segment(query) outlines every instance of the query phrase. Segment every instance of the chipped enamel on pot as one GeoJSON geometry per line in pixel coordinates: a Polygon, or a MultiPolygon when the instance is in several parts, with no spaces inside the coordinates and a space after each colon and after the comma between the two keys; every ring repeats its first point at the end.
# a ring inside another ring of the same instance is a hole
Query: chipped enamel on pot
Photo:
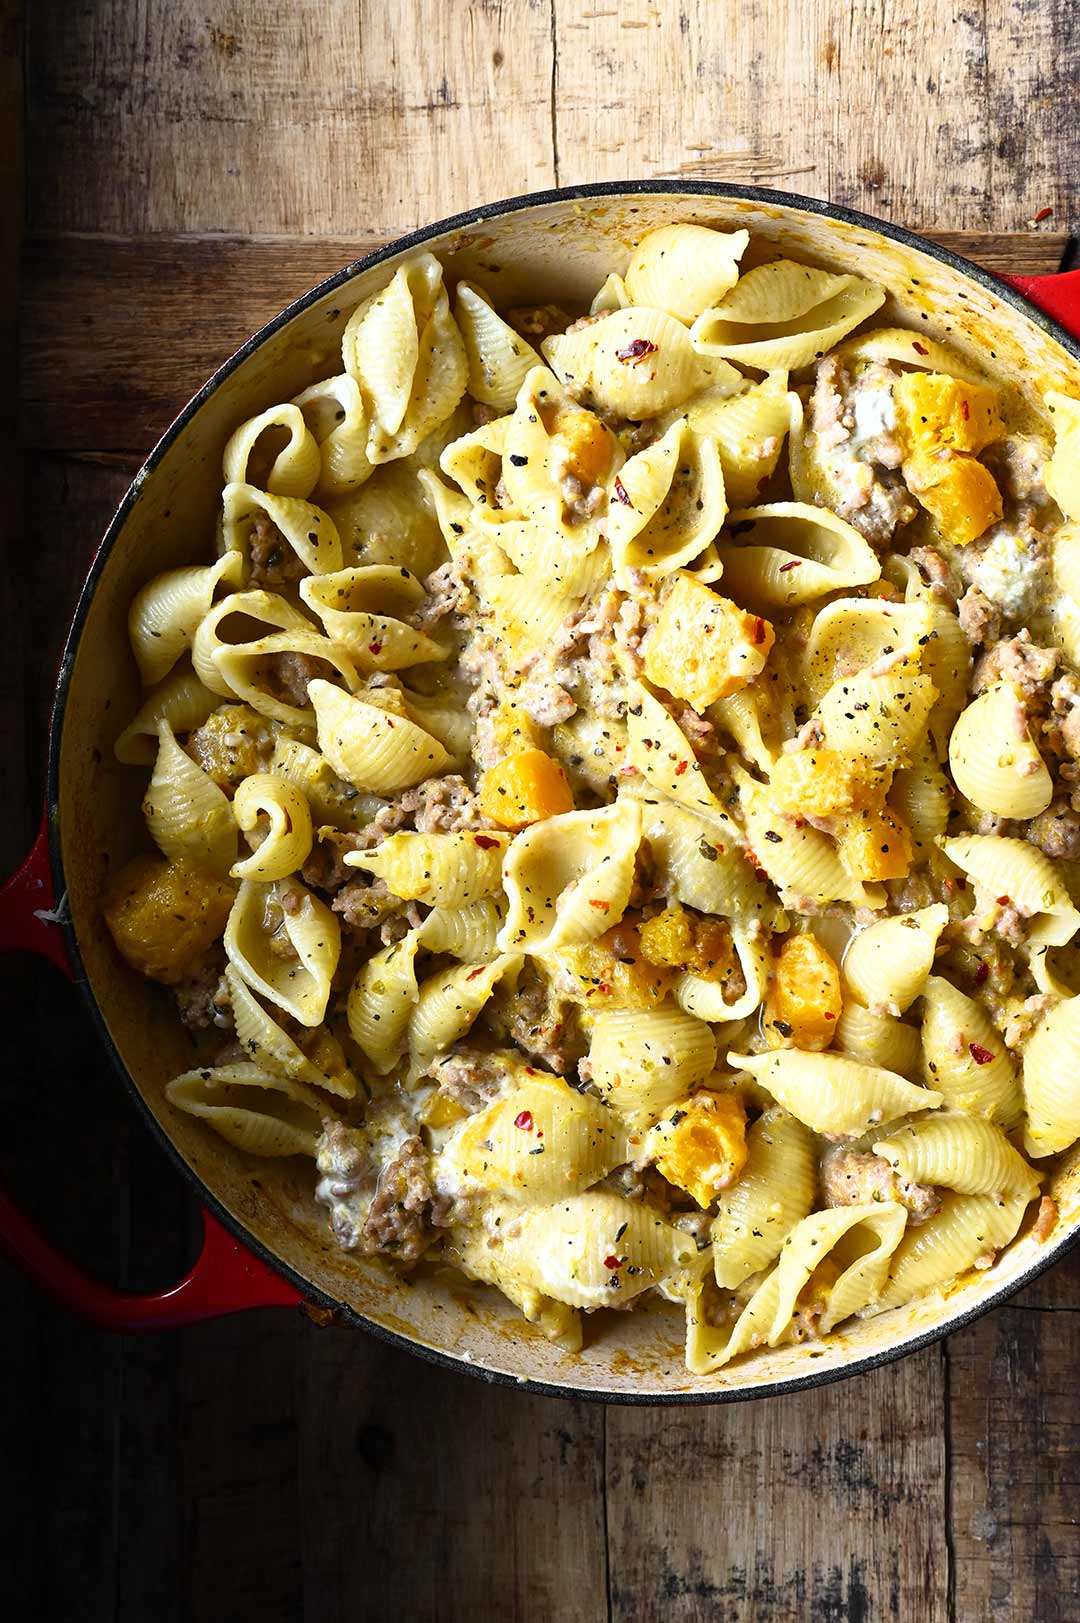
{"type": "Polygon", "coordinates": [[[329,1238],[310,1162],[250,1160],[164,1101],[164,1083],[191,1064],[191,1046],[166,993],[128,970],[117,957],[98,912],[102,883],[146,841],[138,810],[145,775],[115,764],[112,746],[140,700],[126,629],[127,608],[136,591],[157,571],[205,559],[220,502],[222,447],[239,422],[339,369],[341,333],[354,306],[386,282],[404,256],[422,245],[440,256],[451,279],[480,277],[501,305],[553,301],[582,310],[609,272],[625,270],[632,244],[649,230],[673,221],[694,221],[726,231],[749,228],[758,260],[774,253],[881,281],[891,294],[870,325],[905,324],[972,353],[1028,391],[1055,389],[1080,394],[1080,349],[1003,284],[903,233],[809,200],[716,185],[660,184],[598,187],[517,200],[418,234],[339,274],[285,311],[218,372],[169,430],[137,477],[106,536],[84,592],[66,651],[51,745],[49,810],[54,878],[70,909],[69,946],[113,1051],[158,1134],[180,1159],[208,1204],[246,1243],[294,1280],[307,1297],[420,1352],[512,1381],[626,1402],[707,1401],[796,1389],[874,1366],[944,1334],[1009,1293],[1063,1252],[1080,1229],[1080,1152],[1066,1155],[1049,1185],[1062,1213],[1055,1235],[1045,1245],[1023,1236],[994,1266],[920,1302],[853,1326],[823,1343],[763,1352],[707,1378],[692,1377],[684,1367],[682,1309],[660,1303],[587,1321],[585,1350],[571,1357],[550,1344],[495,1293],[444,1269],[424,1269],[407,1284],[379,1262],[344,1253],[329,1238]]]}

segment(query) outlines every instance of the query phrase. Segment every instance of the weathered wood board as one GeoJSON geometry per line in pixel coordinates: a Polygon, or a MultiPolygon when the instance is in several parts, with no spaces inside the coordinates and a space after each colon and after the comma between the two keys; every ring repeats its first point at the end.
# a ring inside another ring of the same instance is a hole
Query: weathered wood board
{"type": "MultiPolygon", "coordinates": [[[[323,0],[273,10],[255,0],[83,0],[33,9],[25,20],[27,216],[20,388],[0,392],[0,517],[15,565],[4,572],[0,677],[11,811],[0,832],[9,866],[34,824],[48,706],[63,626],[100,531],[138,461],[179,405],[233,348],[288,300],[380,239],[478,202],[560,182],[655,174],[699,174],[823,195],[930,231],[995,270],[1054,270],[1078,221],[1080,20],[1071,4],[999,0],[953,12],[923,0],[711,3],[509,0],[473,5],[323,0]]],[[[6,1595],[13,1615],[117,1620],[454,1619],[922,1623],[1080,1617],[1080,1546],[1075,1517],[1078,1461],[1071,1340],[1080,1302],[1080,1258],[940,1348],[811,1397],[696,1411],[610,1409],[536,1399],[446,1374],[371,1341],[288,1313],[261,1313],[171,1335],[119,1342],[75,1326],[6,1271],[0,1410],[15,1507],[6,1595]]],[[[101,1063],[87,1011],[50,971],[6,963],[0,1003],[16,1052],[0,1080],[6,1122],[0,1168],[63,1242],[104,1274],[137,1288],[175,1278],[194,1242],[192,1203],[101,1063]]],[[[19,0],[0,0],[0,175],[6,227],[0,247],[0,356],[10,355],[22,200],[22,23],[19,0]]]]}

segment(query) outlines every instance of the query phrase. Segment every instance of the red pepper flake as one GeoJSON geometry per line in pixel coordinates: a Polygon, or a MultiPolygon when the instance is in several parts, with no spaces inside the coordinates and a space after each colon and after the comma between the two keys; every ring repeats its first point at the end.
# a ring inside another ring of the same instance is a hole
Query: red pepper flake
{"type": "Polygon", "coordinates": [[[995,898],[996,905],[1004,907],[1009,905],[1010,899],[1008,895],[1003,895],[995,898]]]}
{"type": "Polygon", "coordinates": [[[613,1254],[609,1254],[604,1259],[604,1266],[611,1270],[617,1270],[621,1265],[621,1261],[619,1257],[613,1254]]]}
{"type": "Polygon", "coordinates": [[[754,618],[752,633],[754,644],[761,644],[765,639],[765,623],[763,618],[759,616],[754,618]]]}
{"type": "Polygon", "coordinates": [[[929,350],[917,340],[913,340],[913,349],[919,354],[925,356],[929,354],[929,350]]]}
{"type": "Polygon", "coordinates": [[[970,416],[970,409],[968,401],[965,399],[961,399],[960,406],[961,416],[964,421],[968,421],[970,416]]]}
{"type": "Polygon", "coordinates": [[[779,572],[784,573],[789,572],[801,566],[801,560],[796,559],[792,559],[780,567],[779,572]]]}
{"type": "Polygon", "coordinates": [[[466,979],[468,983],[483,973],[487,966],[482,964],[470,972],[466,979]]]}
{"type": "Polygon", "coordinates": [[[1051,217],[1054,209],[1050,206],[1044,206],[1037,211],[1033,218],[1035,223],[1039,223],[1051,217]]]}
{"type": "Polygon", "coordinates": [[[474,835],[474,843],[483,850],[492,849],[498,846],[498,840],[487,835],[481,834],[474,835]]]}
{"type": "Polygon", "coordinates": [[[617,475],[614,480],[614,488],[615,494],[620,503],[629,507],[633,508],[633,504],[627,493],[623,484],[620,478],[617,475]]]}
{"type": "Polygon", "coordinates": [[[377,656],[381,652],[382,644],[377,641],[372,641],[368,646],[368,650],[373,656],[377,656]]]}
{"type": "Polygon", "coordinates": [[[533,1128],[533,1118],[531,1112],[527,1110],[523,1110],[515,1117],[514,1126],[522,1130],[528,1131],[533,1128]]]}
{"type": "Polygon", "coordinates": [[[624,348],[616,351],[616,358],[624,363],[636,363],[649,355],[657,352],[658,346],[649,339],[639,338],[633,340],[624,348]]]}
{"type": "Polygon", "coordinates": [[[977,1065],[982,1066],[986,1065],[992,1062],[994,1058],[993,1053],[979,1044],[973,1042],[968,1045],[971,1056],[977,1065]]]}
{"type": "Polygon", "coordinates": [[[985,961],[980,961],[975,971],[974,979],[976,986],[981,986],[989,979],[990,971],[989,965],[985,961]]]}
{"type": "Polygon", "coordinates": [[[610,910],[610,904],[607,900],[599,899],[591,899],[589,904],[593,907],[606,912],[610,910]]]}
{"type": "Polygon", "coordinates": [[[677,777],[683,775],[688,768],[689,763],[685,760],[682,760],[675,765],[674,774],[677,777]]]}
{"type": "Polygon", "coordinates": [[[605,996],[610,995],[612,989],[610,983],[604,981],[600,981],[597,986],[596,989],[600,994],[605,996]]]}
{"type": "Polygon", "coordinates": [[[829,1011],[823,1011],[823,1018],[827,1021],[832,1021],[836,1018],[835,1014],[829,1011]]]}

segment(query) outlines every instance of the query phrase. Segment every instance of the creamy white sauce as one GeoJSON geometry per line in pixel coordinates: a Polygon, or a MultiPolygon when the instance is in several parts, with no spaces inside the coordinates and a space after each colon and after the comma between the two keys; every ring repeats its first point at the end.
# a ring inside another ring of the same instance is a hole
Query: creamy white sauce
{"type": "Polygon", "coordinates": [[[855,437],[857,441],[865,441],[894,430],[897,424],[891,385],[873,388],[858,389],[853,392],[852,399],[855,437]]]}
{"type": "Polygon", "coordinates": [[[1006,526],[999,526],[978,557],[969,562],[962,553],[957,561],[968,584],[975,585],[1010,618],[1018,618],[1034,610],[1041,592],[1043,571],[1039,559],[1032,555],[1022,538],[1006,526]]]}

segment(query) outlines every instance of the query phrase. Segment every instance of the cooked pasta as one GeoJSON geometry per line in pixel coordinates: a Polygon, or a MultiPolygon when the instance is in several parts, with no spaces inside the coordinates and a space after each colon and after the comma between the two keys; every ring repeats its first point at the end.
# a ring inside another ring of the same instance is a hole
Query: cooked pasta
{"type": "Polygon", "coordinates": [[[931,332],[873,323],[890,290],[842,270],[804,266],[707,219],[663,225],[629,246],[591,298],[505,309],[491,263],[456,281],[430,251],[411,252],[344,321],[340,358],[313,354],[309,386],[262,390],[224,444],[217,530],[134,596],[127,629],[143,695],[115,739],[117,759],[139,770],[147,848],[109,882],[102,911],[122,957],[173,995],[201,1062],[166,1085],[166,1099],[247,1154],[314,1159],[314,1194],[340,1247],[403,1269],[446,1264],[494,1288],[569,1356],[583,1346],[582,1318],[650,1296],[685,1312],[688,1368],[722,1385],[731,1361],[817,1338],[993,1266],[1058,1157],[1080,1139],[1080,887],[1080,487],[1076,475],[1080,399],[1021,394],[931,332]]]}

